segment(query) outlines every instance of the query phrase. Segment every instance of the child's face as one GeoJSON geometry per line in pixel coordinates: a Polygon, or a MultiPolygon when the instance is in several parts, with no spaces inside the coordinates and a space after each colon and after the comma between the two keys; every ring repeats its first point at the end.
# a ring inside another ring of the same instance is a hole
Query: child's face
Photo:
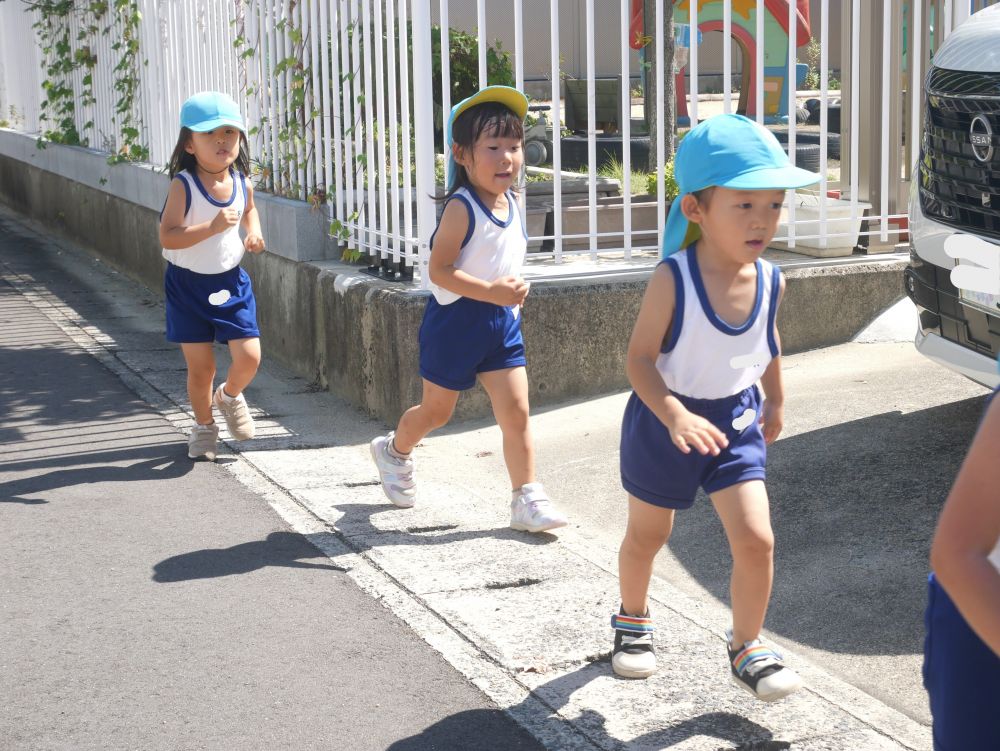
{"type": "Polygon", "coordinates": [[[455,148],[455,160],[465,168],[472,183],[477,189],[492,195],[499,195],[505,192],[511,187],[521,171],[523,160],[522,143],[520,139],[486,134],[479,137],[471,149],[455,148]]]}
{"type": "Polygon", "coordinates": [[[699,201],[692,195],[685,195],[681,207],[687,219],[700,225],[702,236],[711,247],[724,253],[727,258],[739,263],[751,263],[761,255],[773,238],[776,231],[785,194],[785,190],[757,190],[747,191],[715,187],[699,201]]]}
{"type": "Polygon", "coordinates": [[[231,126],[223,126],[208,132],[193,132],[186,147],[187,152],[194,155],[199,167],[207,172],[212,173],[224,171],[235,162],[239,154],[240,144],[240,130],[231,126]]]}

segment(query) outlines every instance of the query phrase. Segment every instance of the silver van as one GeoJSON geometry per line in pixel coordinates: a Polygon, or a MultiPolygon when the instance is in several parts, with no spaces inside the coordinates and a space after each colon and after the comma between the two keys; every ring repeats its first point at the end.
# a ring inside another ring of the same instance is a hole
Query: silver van
{"type": "Polygon", "coordinates": [[[934,56],[925,81],[924,121],[919,158],[909,202],[909,227],[911,259],[904,276],[906,292],[919,309],[919,327],[915,343],[921,354],[992,389],[1000,384],[996,361],[1000,352],[1000,4],[979,11],[951,33],[934,56]]]}

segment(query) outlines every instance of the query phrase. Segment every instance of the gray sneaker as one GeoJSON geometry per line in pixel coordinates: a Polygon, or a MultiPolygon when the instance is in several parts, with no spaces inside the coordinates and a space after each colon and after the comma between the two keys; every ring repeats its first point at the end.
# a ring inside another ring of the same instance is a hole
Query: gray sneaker
{"type": "Polygon", "coordinates": [[[213,423],[208,425],[196,425],[192,428],[188,443],[188,457],[194,460],[203,459],[215,462],[219,429],[217,424],[213,423]]]}
{"type": "Polygon", "coordinates": [[[412,458],[401,459],[389,453],[388,448],[394,438],[394,431],[387,435],[377,437],[370,442],[370,450],[373,461],[379,473],[383,491],[390,501],[399,508],[412,508],[416,501],[416,487],[413,475],[414,466],[412,458]]]}
{"type": "Polygon", "coordinates": [[[223,385],[220,385],[215,392],[213,399],[214,405],[224,417],[229,434],[234,440],[247,440],[253,438],[255,434],[255,427],[254,422],[243,394],[230,401],[225,400],[223,393],[223,385]]]}

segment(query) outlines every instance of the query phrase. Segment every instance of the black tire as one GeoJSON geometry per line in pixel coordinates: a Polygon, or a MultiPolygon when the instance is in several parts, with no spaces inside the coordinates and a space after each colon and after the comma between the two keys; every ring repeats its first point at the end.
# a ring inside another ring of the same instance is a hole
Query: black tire
{"type": "Polygon", "coordinates": [[[543,141],[534,140],[524,143],[524,162],[529,166],[539,166],[547,162],[549,158],[550,147],[543,141]]]}
{"type": "MultiPolygon", "coordinates": [[[[820,167],[820,146],[816,144],[803,143],[801,144],[797,143],[795,147],[795,154],[791,159],[794,165],[800,168],[813,172],[818,172],[820,167]]],[[[783,144],[784,149],[788,152],[787,144],[783,144]]]]}
{"type": "MultiPolygon", "coordinates": [[[[827,133],[827,155],[829,159],[839,160],[841,155],[841,137],[839,133],[827,133]]],[[[821,133],[808,131],[796,131],[796,146],[804,144],[812,144],[819,145],[821,133]]],[[[772,131],[780,143],[786,146],[788,139],[788,132],[784,130],[772,131]]]]}

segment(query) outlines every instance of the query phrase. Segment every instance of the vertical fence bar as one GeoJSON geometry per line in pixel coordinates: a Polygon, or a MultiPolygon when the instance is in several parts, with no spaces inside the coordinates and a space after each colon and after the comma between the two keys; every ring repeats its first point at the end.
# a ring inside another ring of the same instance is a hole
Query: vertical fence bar
{"type": "Polygon", "coordinates": [[[698,13],[700,2],[690,2],[690,23],[691,33],[689,59],[689,112],[690,126],[694,127],[698,122],[698,107],[699,85],[698,81],[699,67],[699,50],[698,13]]]}
{"type": "MultiPolygon", "coordinates": [[[[723,93],[724,113],[732,113],[732,0],[724,0],[723,7],[723,93]]],[[[789,3],[790,7],[794,7],[794,3],[789,3]]],[[[789,31],[790,38],[793,32],[789,31]]]]}
{"type": "Polygon", "coordinates": [[[323,116],[322,61],[320,53],[320,41],[319,0],[310,0],[308,4],[309,22],[307,39],[310,51],[311,71],[310,105],[307,109],[307,117],[312,135],[311,145],[313,178],[307,186],[307,191],[318,196],[321,187],[325,186],[323,162],[323,149],[325,140],[323,116]]]}
{"type": "Polygon", "coordinates": [[[824,235],[819,244],[823,248],[827,248],[827,206],[826,202],[828,193],[828,105],[829,61],[828,57],[829,31],[829,0],[821,0],[820,62],[820,185],[819,208],[819,223],[820,233],[824,235]]]}
{"type": "Polygon", "coordinates": [[[552,163],[553,167],[554,260],[557,265],[562,262],[562,201],[561,178],[561,118],[559,40],[559,0],[550,0],[550,55],[553,143],[552,163]]]}
{"type": "Polygon", "coordinates": [[[348,250],[357,248],[355,205],[355,167],[353,145],[353,129],[355,124],[351,99],[351,86],[354,73],[353,61],[350,56],[350,40],[353,33],[350,0],[341,0],[339,11],[341,39],[341,97],[342,101],[341,122],[345,201],[343,224],[348,231],[347,238],[348,250]]]}
{"type": "MultiPolygon", "coordinates": [[[[851,113],[850,190],[851,227],[856,220],[858,207],[859,165],[859,118],[860,56],[860,0],[852,0],[852,11],[851,84],[851,100],[850,109],[851,113]]],[[[917,5],[924,0],[918,0],[917,5]]]]}
{"type": "Polygon", "coordinates": [[[343,242],[343,229],[348,217],[348,204],[346,198],[346,183],[344,179],[344,119],[339,92],[343,87],[343,70],[341,66],[342,39],[340,34],[344,24],[341,0],[329,0],[330,24],[330,75],[333,86],[328,107],[332,106],[331,119],[332,145],[334,168],[333,172],[334,194],[333,212],[340,227],[337,240],[338,248],[343,242]]]}
{"type": "Polygon", "coordinates": [[[909,93],[911,109],[911,126],[906,139],[909,152],[909,165],[914,164],[919,155],[920,111],[921,100],[920,93],[922,89],[923,49],[922,45],[923,39],[923,2],[919,0],[912,0],[911,5],[913,12],[911,36],[912,42],[909,59],[911,79],[909,89],[909,93]]]}
{"type": "Polygon", "coordinates": [[[369,1],[362,2],[364,34],[363,43],[364,83],[364,100],[366,156],[365,163],[367,206],[367,243],[370,248],[378,243],[375,231],[377,223],[376,204],[377,195],[376,188],[376,160],[374,140],[375,133],[374,116],[372,50],[372,22],[369,1]]]}
{"type": "Polygon", "coordinates": [[[397,264],[401,258],[401,254],[403,233],[401,229],[401,204],[402,198],[400,190],[399,159],[398,155],[400,131],[397,113],[397,99],[399,92],[396,74],[397,70],[395,36],[395,9],[394,0],[387,0],[386,5],[388,72],[390,147],[390,170],[392,231],[393,235],[392,256],[393,262],[397,264]]]}
{"type": "Polygon", "coordinates": [[[657,156],[655,165],[657,190],[657,233],[656,240],[657,248],[661,247],[666,212],[664,167],[665,163],[665,134],[666,128],[665,117],[664,86],[667,76],[673,76],[673,60],[664,60],[664,15],[663,0],[657,0],[655,12],[655,37],[657,68],[656,78],[657,84],[655,99],[657,130],[656,136],[657,156]]]}
{"type": "Polygon", "coordinates": [[[595,86],[596,66],[594,8],[594,0],[586,0],[586,27],[587,123],[588,153],[588,220],[589,242],[591,260],[597,262],[597,230],[596,165],[597,161],[596,148],[596,117],[595,86]]]}
{"type": "MultiPolygon", "coordinates": [[[[449,5],[448,0],[440,0],[439,4],[440,22],[440,54],[442,98],[442,127],[446,131],[451,109],[451,91],[450,48],[449,5]]],[[[444,133],[443,148],[447,149],[447,133],[444,133]]],[[[448,154],[444,153],[445,164],[447,164],[448,154]]],[[[450,186],[445,185],[445,191],[450,186]]]]}
{"type": "MultiPolygon", "coordinates": [[[[884,97],[882,104],[880,154],[881,175],[880,188],[880,239],[882,243],[888,242],[889,192],[889,127],[891,119],[891,113],[894,106],[889,97],[884,97]]],[[[883,3],[882,68],[881,72],[882,80],[882,92],[890,92],[890,58],[892,53],[891,46],[891,3],[883,3]]]]}
{"type": "Polygon", "coordinates": [[[400,72],[400,95],[402,131],[403,135],[402,150],[404,201],[403,225],[405,233],[405,250],[404,263],[409,266],[414,264],[413,230],[413,164],[411,150],[411,137],[414,133],[410,110],[410,61],[407,52],[406,36],[407,28],[407,0],[399,0],[398,8],[399,14],[400,72]]]}
{"type": "MultiPolygon", "coordinates": [[[[379,204],[377,229],[380,249],[383,255],[388,247],[388,237],[387,230],[389,229],[388,212],[389,205],[387,187],[387,156],[386,139],[388,131],[386,126],[385,81],[385,41],[383,22],[383,3],[379,0],[374,5],[375,38],[376,114],[378,124],[377,135],[378,144],[377,165],[378,192],[379,204]]],[[[369,254],[374,257],[376,249],[371,248],[369,254]]]]}
{"type": "Polygon", "coordinates": [[[310,151],[314,144],[313,119],[310,114],[312,107],[311,89],[305,72],[314,66],[309,45],[309,28],[307,24],[304,5],[300,3],[295,6],[296,26],[299,32],[299,44],[292,47],[293,53],[297,52],[299,62],[303,67],[302,92],[303,96],[300,112],[292,112],[290,103],[288,117],[300,120],[301,136],[296,145],[296,157],[298,177],[300,188],[298,198],[302,200],[308,200],[311,189],[315,187],[310,151]]]}
{"type": "MultiPolygon", "coordinates": [[[[416,155],[417,224],[419,233],[418,254],[422,288],[426,288],[429,281],[428,267],[430,254],[429,239],[434,229],[435,217],[435,208],[432,196],[435,186],[433,102],[431,96],[415,96],[414,101],[414,116],[416,155]]],[[[414,0],[412,11],[414,80],[432,81],[431,58],[431,23],[430,0],[414,0]]],[[[511,206],[509,210],[514,211],[515,207],[511,206]]]]}
{"type": "Polygon", "coordinates": [[[629,54],[630,48],[629,39],[630,5],[622,1],[620,14],[621,48],[621,101],[622,111],[620,132],[622,137],[623,207],[623,242],[625,259],[630,261],[632,248],[631,227],[631,135],[630,130],[631,114],[630,66],[629,54]]]}
{"type": "Polygon", "coordinates": [[[327,214],[328,221],[332,212],[333,200],[332,159],[331,94],[336,91],[331,73],[330,48],[332,38],[328,4],[327,0],[313,0],[318,4],[319,16],[319,33],[321,70],[319,79],[320,97],[318,103],[320,114],[322,146],[322,184],[325,194],[324,209],[327,214]]]}
{"type": "Polygon", "coordinates": [[[351,15],[353,31],[351,39],[352,83],[352,132],[354,143],[354,157],[351,167],[355,188],[355,209],[357,216],[356,236],[359,248],[363,248],[366,240],[363,230],[368,221],[365,215],[364,165],[365,157],[363,135],[362,78],[364,76],[361,51],[362,24],[360,4],[369,0],[352,0],[351,15]]]}
{"type": "MultiPolygon", "coordinates": [[[[788,88],[787,97],[788,121],[788,154],[793,163],[797,163],[796,152],[797,100],[797,41],[798,37],[797,8],[797,3],[788,2],[788,50],[787,73],[788,88]]],[[[795,248],[795,225],[796,193],[793,188],[788,194],[788,223],[789,233],[788,244],[789,248],[795,248]]]]}
{"type": "MultiPolygon", "coordinates": [[[[522,0],[514,0],[514,4],[513,8],[514,18],[515,50],[515,77],[516,87],[523,92],[524,88],[524,62],[523,9],[522,4],[522,0]]],[[[443,4],[447,0],[442,0],[443,4]]]]}
{"type": "Polygon", "coordinates": [[[479,87],[482,88],[488,85],[487,51],[488,43],[486,24],[486,0],[477,0],[477,24],[478,46],[478,55],[479,87]]]}
{"type": "Polygon", "coordinates": [[[759,124],[764,124],[764,51],[766,42],[765,35],[764,12],[765,14],[764,0],[757,0],[755,22],[756,31],[755,44],[755,104],[756,120],[759,124]]]}

